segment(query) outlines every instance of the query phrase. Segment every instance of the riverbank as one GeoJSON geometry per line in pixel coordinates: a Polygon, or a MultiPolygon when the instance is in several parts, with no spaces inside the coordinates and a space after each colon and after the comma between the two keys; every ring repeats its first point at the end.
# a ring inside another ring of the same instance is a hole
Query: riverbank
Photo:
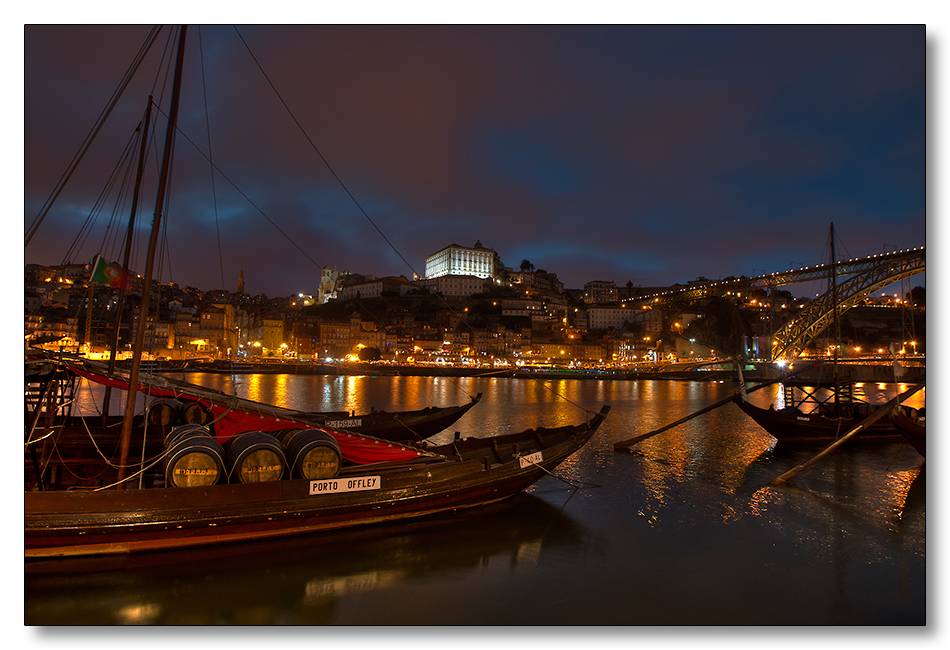
{"type": "MultiPolygon", "coordinates": [[[[627,368],[550,369],[457,367],[444,365],[400,365],[377,363],[346,362],[335,364],[295,362],[232,363],[225,362],[158,362],[149,367],[150,371],[179,373],[202,372],[234,375],[241,374],[345,375],[358,376],[502,377],[503,378],[626,380],[648,379],[690,381],[738,381],[738,371],[732,362],[671,363],[627,368]]],[[[846,381],[888,383],[895,381],[895,368],[892,362],[867,363],[839,362],[838,377],[846,381]]],[[[743,365],[743,376],[746,381],[758,382],[776,379],[789,372],[789,368],[770,363],[752,362],[743,365]]],[[[916,384],[926,378],[926,368],[923,360],[905,361],[898,367],[897,381],[916,384]]],[[[827,379],[831,370],[831,362],[822,362],[798,376],[804,379],[827,379]]],[[[810,361],[804,360],[791,365],[792,369],[810,361]]]]}

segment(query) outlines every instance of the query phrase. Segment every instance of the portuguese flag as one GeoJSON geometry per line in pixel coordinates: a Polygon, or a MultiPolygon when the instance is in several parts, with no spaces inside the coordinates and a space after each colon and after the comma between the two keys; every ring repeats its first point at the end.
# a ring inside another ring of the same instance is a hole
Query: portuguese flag
{"type": "Polygon", "coordinates": [[[128,272],[119,264],[105,260],[101,255],[97,255],[90,279],[91,281],[117,288],[129,288],[129,279],[128,272]]]}

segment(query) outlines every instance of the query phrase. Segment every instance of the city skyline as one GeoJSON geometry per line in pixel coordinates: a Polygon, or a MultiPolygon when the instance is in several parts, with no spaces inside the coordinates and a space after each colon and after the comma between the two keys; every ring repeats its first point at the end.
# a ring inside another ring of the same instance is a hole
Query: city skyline
{"type": "MultiPolygon", "coordinates": [[[[321,266],[378,276],[424,274],[424,257],[450,244],[493,248],[509,268],[524,260],[556,274],[569,289],[596,280],[664,287],[705,277],[747,276],[818,264],[826,254],[828,224],[833,221],[848,257],[925,245],[926,26],[271,26],[189,28],[179,137],[167,221],[168,248],[159,279],[197,287],[234,289],[243,269],[249,294],[286,295],[315,290],[321,266]],[[315,146],[304,138],[280,102],[285,102],[315,146]],[[208,123],[215,174],[197,149],[208,155],[208,123]],[[235,82],[242,84],[241,100],[224,93],[235,82]],[[263,93],[271,83],[281,95],[263,93]]],[[[30,26],[25,27],[25,221],[27,229],[150,29],[146,27],[30,26]]],[[[144,109],[152,78],[134,80],[119,104],[88,155],[89,168],[76,173],[25,253],[27,263],[87,262],[98,252],[118,251],[117,236],[91,230],[82,246],[69,247],[144,109]]],[[[149,224],[154,194],[143,191],[139,224],[149,224]]],[[[144,253],[137,253],[132,268],[144,268],[144,253]]],[[[167,27],[153,49],[161,51],[167,27]]]]}

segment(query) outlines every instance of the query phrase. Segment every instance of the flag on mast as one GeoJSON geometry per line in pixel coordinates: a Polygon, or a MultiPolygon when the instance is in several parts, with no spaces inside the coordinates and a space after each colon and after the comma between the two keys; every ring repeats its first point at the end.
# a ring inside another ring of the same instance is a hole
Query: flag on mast
{"type": "Polygon", "coordinates": [[[120,264],[108,261],[100,255],[97,255],[93,268],[90,281],[95,282],[117,288],[129,288],[129,277],[128,273],[120,264]]]}

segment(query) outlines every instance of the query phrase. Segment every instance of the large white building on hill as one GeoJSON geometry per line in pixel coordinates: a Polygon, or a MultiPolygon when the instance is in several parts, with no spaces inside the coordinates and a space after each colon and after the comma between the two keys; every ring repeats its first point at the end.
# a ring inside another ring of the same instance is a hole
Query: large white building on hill
{"type": "Polygon", "coordinates": [[[452,244],[426,257],[425,278],[432,279],[452,275],[463,276],[467,275],[482,278],[493,278],[495,254],[493,250],[484,247],[478,240],[473,248],[452,244]]]}

